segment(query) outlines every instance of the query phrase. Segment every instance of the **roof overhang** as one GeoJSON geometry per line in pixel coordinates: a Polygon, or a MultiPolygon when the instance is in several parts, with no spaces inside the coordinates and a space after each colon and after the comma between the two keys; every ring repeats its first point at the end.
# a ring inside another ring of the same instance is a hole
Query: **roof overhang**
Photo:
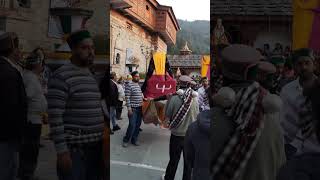
{"type": "Polygon", "coordinates": [[[63,16],[61,15],[68,16],[85,16],[89,18],[92,17],[93,13],[93,11],[92,10],[88,10],[80,8],[50,8],[50,14],[52,15],[63,16]]]}
{"type": "Polygon", "coordinates": [[[112,9],[127,9],[132,7],[132,3],[131,5],[130,1],[120,0],[110,0],[110,5],[112,9]]]}

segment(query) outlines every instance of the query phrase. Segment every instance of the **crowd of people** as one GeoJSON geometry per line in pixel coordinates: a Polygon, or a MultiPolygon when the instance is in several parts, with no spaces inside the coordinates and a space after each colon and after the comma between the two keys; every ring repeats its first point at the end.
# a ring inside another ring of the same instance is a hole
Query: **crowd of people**
{"type": "Polygon", "coordinates": [[[72,52],[70,63],[63,65],[51,73],[45,65],[45,56],[42,48],[37,48],[24,58],[20,49],[18,36],[14,33],[5,33],[0,35],[0,82],[3,86],[0,90],[0,113],[3,120],[0,132],[0,174],[2,179],[7,180],[18,178],[22,180],[36,180],[35,173],[39,151],[42,124],[50,124],[50,136],[55,146],[57,165],[57,175],[60,180],[99,180],[108,178],[108,171],[105,138],[121,129],[117,121],[122,118],[123,107],[127,108],[128,126],[121,142],[124,149],[130,145],[139,146],[139,137],[144,116],[143,105],[145,101],[165,101],[163,126],[171,132],[168,149],[169,159],[165,174],[161,178],[165,180],[174,180],[181,155],[183,153],[183,180],[220,180],[224,179],[247,180],[318,179],[320,175],[318,171],[320,147],[319,94],[320,81],[317,76],[320,71],[313,51],[306,48],[298,49],[284,55],[279,44],[271,56],[266,45],[263,53],[250,46],[235,44],[224,47],[220,54],[222,66],[221,74],[211,77],[213,84],[205,77],[198,83],[187,75],[176,76],[177,85],[176,92],[153,98],[144,96],[144,90],[140,84],[140,76],[138,71],[133,72],[125,78],[107,70],[102,80],[98,81],[90,70],[95,57],[94,46],[90,33],[84,29],[70,34],[67,40],[72,52]],[[21,65],[22,58],[25,63],[21,65]]]}
{"type": "Polygon", "coordinates": [[[52,73],[45,63],[45,53],[40,47],[24,56],[20,48],[19,38],[15,33],[7,32],[0,35],[0,67],[1,73],[0,82],[3,86],[0,91],[1,95],[0,109],[2,122],[0,137],[0,179],[7,180],[34,180],[39,179],[35,176],[40,146],[40,137],[43,124],[50,124],[50,139],[54,142],[56,155],[57,178],[61,180],[97,180],[106,179],[108,175],[108,157],[104,154],[108,145],[105,141],[107,132],[105,127],[108,121],[101,104],[102,96],[96,78],[90,70],[95,57],[93,41],[89,32],[85,30],[80,30],[70,34],[67,41],[71,49],[70,63],[63,65],[52,73]]]}
{"type": "Polygon", "coordinates": [[[173,180],[175,176],[182,152],[184,157],[183,179],[238,179],[252,180],[257,179],[273,180],[280,179],[317,179],[318,175],[317,171],[320,146],[318,137],[320,133],[317,110],[319,81],[316,75],[318,71],[316,64],[317,60],[312,50],[305,48],[292,51],[288,57],[278,54],[266,58],[254,48],[246,45],[228,45],[221,51],[222,67],[222,73],[218,79],[213,79],[212,89],[208,83],[208,79],[203,78],[200,89],[191,77],[184,75],[175,78],[178,82],[176,93],[153,99],[144,97],[139,84],[138,72],[133,72],[132,77],[138,78],[124,86],[128,110],[129,124],[123,142],[123,147],[127,147],[130,140],[133,145],[138,145],[139,128],[143,120],[142,107],[143,101],[151,101],[166,100],[165,111],[165,121],[171,133],[169,141],[169,161],[165,173],[161,178],[165,180],[173,180]]]}

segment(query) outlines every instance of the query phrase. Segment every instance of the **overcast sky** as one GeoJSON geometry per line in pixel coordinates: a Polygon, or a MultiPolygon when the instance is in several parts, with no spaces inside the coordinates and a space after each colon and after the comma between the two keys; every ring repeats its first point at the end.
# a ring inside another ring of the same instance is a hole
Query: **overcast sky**
{"type": "Polygon", "coordinates": [[[184,20],[192,21],[197,20],[210,20],[210,0],[156,0],[162,5],[172,6],[173,9],[175,14],[176,18],[184,20]]]}

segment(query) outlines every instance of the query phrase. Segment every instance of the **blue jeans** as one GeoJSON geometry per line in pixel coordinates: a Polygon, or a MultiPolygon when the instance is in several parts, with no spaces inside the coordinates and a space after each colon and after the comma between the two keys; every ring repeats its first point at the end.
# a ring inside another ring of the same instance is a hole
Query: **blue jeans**
{"type": "Polygon", "coordinates": [[[13,180],[15,179],[17,175],[18,161],[18,145],[17,143],[9,142],[0,142],[0,180],[13,180]]]}
{"type": "Polygon", "coordinates": [[[116,123],[116,106],[110,106],[110,119],[113,126],[114,128],[117,124],[116,123]]]}
{"type": "Polygon", "coordinates": [[[128,143],[130,140],[131,138],[131,143],[133,143],[133,144],[137,142],[137,140],[139,133],[139,129],[141,125],[142,121],[142,107],[137,107],[139,108],[132,108],[132,110],[133,114],[129,118],[129,123],[125,137],[123,138],[123,142],[128,143]]]}
{"type": "Polygon", "coordinates": [[[70,153],[72,162],[72,167],[71,171],[67,173],[62,171],[58,166],[57,168],[57,172],[59,179],[60,180],[101,180],[102,178],[103,169],[102,152],[102,144],[100,141],[99,143],[95,143],[92,145],[85,146],[76,148],[73,147],[69,148],[70,153]]]}

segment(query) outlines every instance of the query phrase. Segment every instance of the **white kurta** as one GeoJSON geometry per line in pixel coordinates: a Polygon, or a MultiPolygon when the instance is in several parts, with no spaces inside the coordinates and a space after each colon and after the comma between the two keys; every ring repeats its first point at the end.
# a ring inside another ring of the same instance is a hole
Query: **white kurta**
{"type": "Polygon", "coordinates": [[[281,125],[283,132],[285,136],[285,143],[290,144],[296,148],[297,148],[297,155],[310,152],[320,152],[320,145],[316,137],[315,133],[310,137],[303,141],[301,130],[299,127],[299,112],[301,111],[301,107],[303,106],[306,99],[303,93],[303,89],[300,84],[298,79],[283,87],[282,92],[281,90],[280,96],[283,102],[283,107],[281,113],[281,125]]]}

